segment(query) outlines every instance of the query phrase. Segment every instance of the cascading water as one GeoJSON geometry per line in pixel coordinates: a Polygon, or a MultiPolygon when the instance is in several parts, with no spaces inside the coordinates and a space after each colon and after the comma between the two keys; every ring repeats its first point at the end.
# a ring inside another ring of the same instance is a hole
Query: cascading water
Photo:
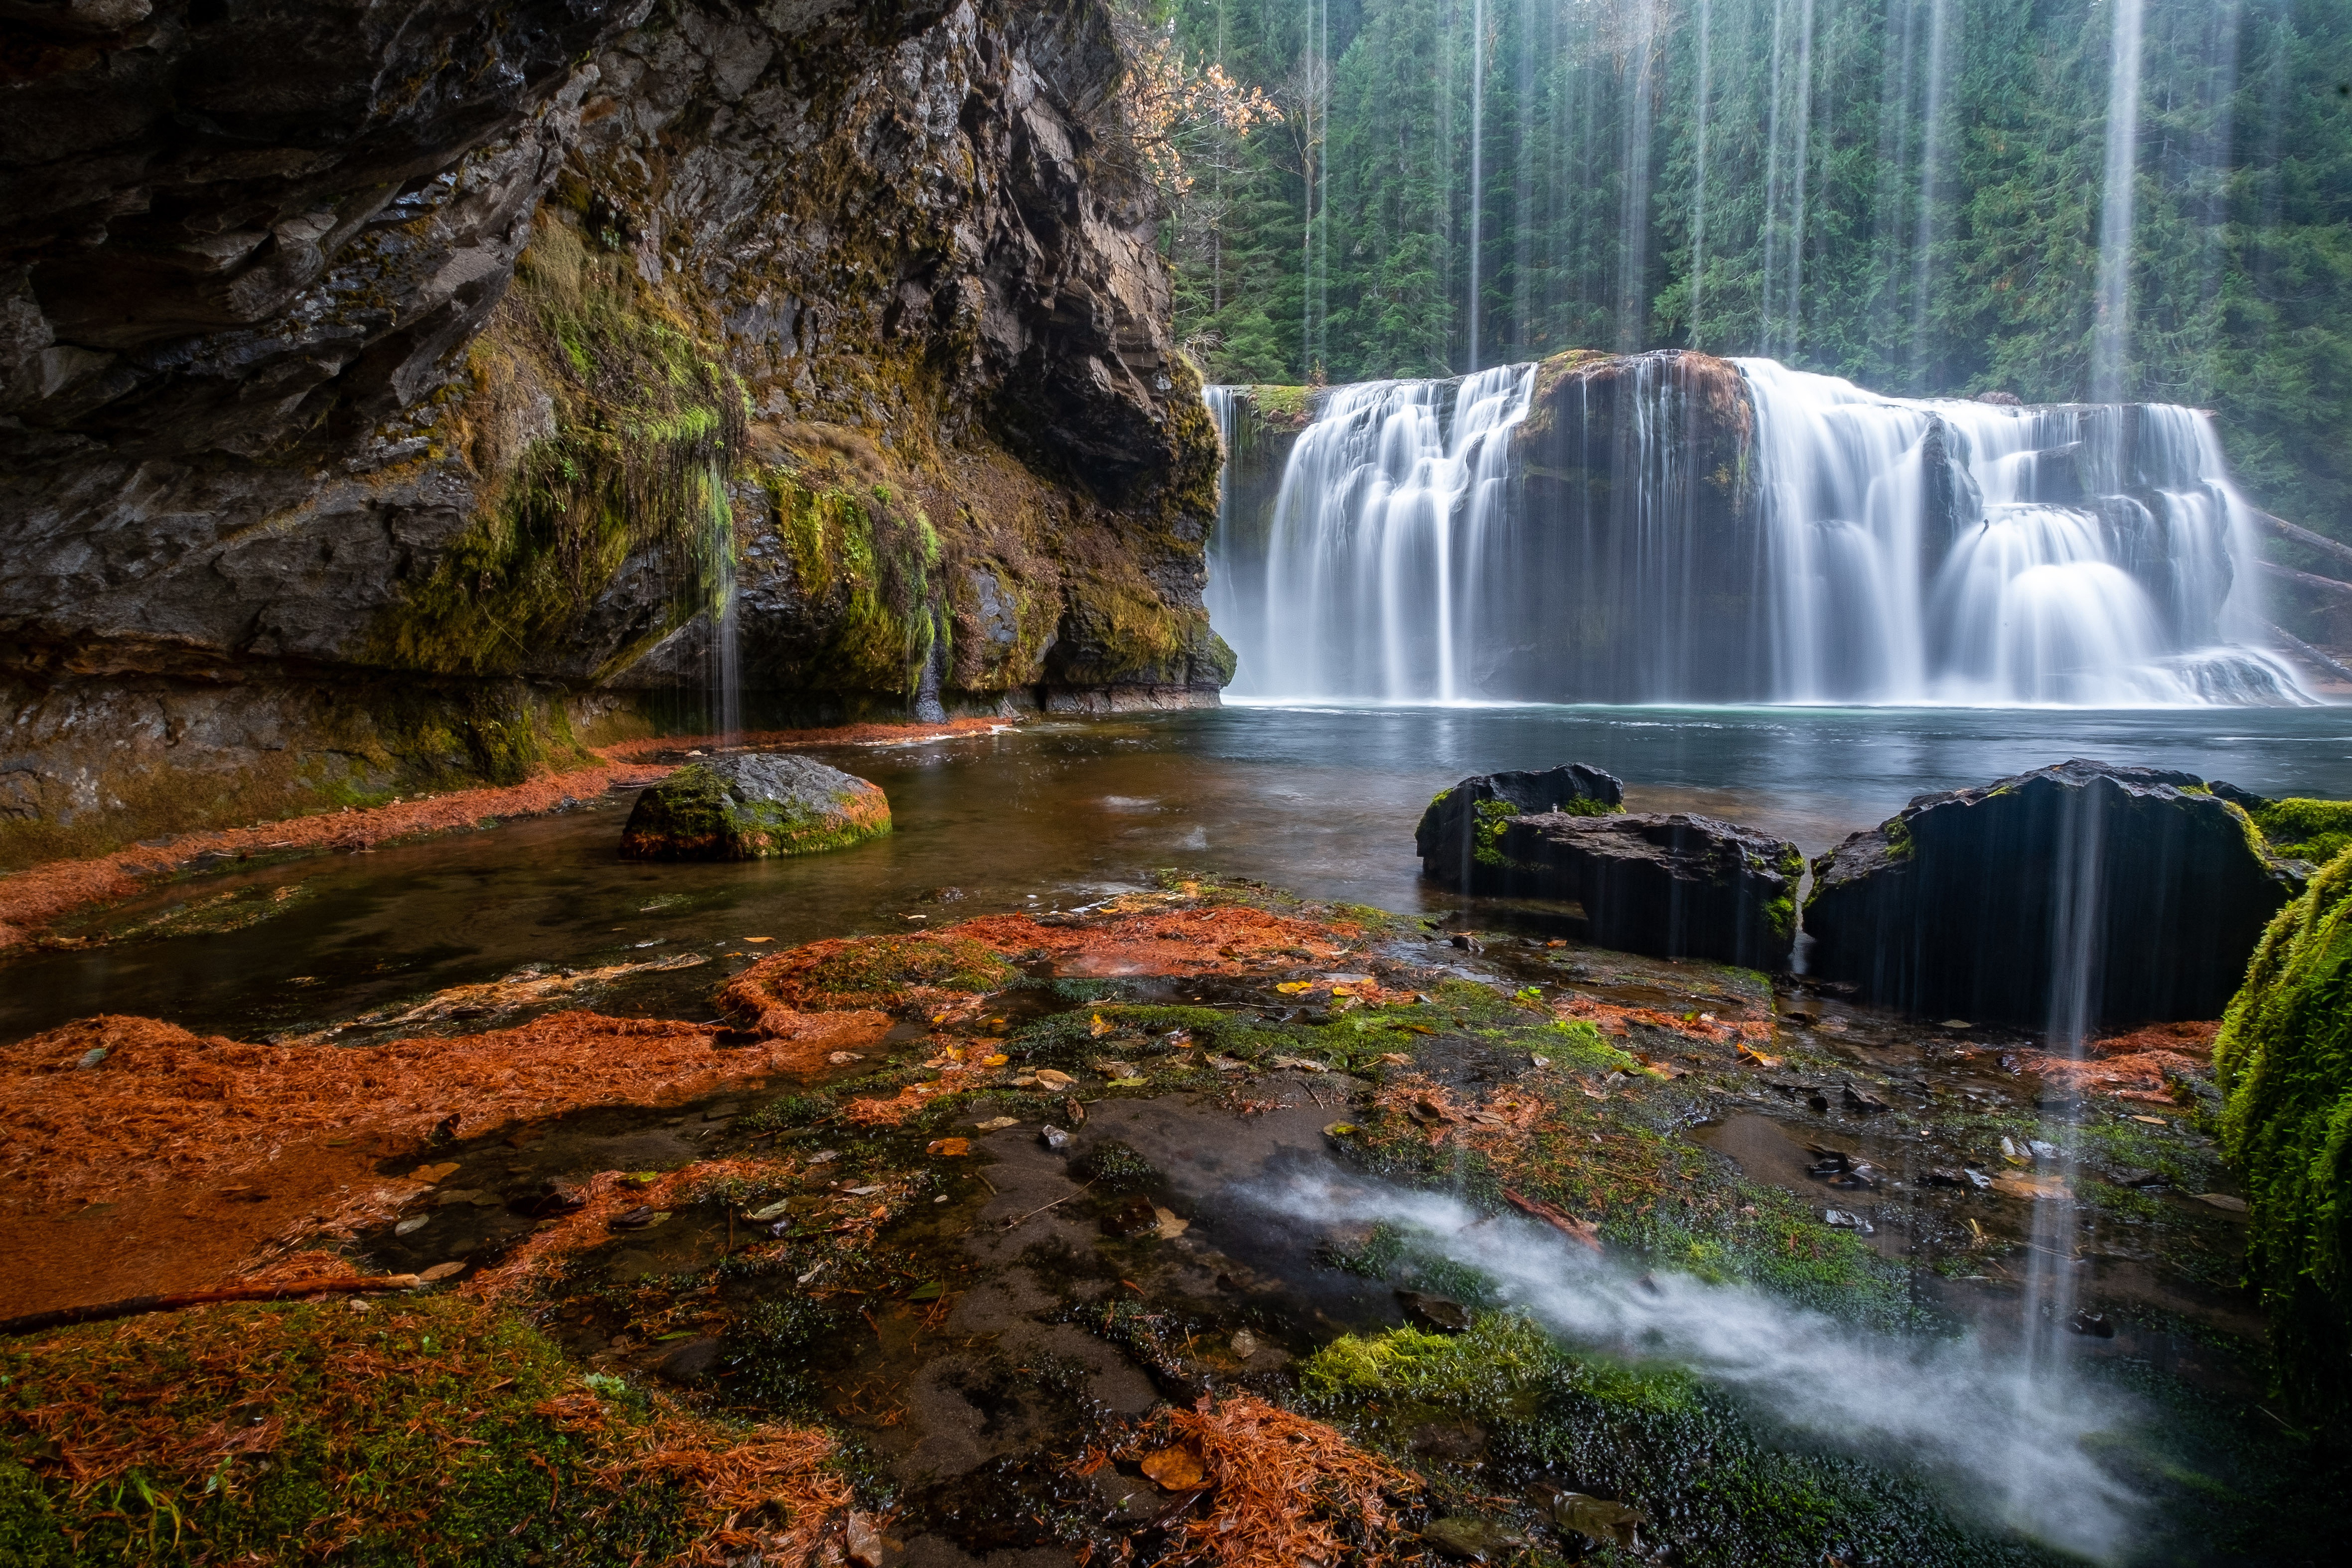
{"type": "Polygon", "coordinates": [[[1474,695],[1465,665],[1484,602],[1486,567],[1497,555],[1487,535],[1498,525],[1509,484],[1509,434],[1526,415],[1533,366],[1491,370],[1454,382],[1389,382],[1334,389],[1317,421],[1299,435],[1280,485],[1273,534],[1258,564],[1228,560],[1222,625],[1229,641],[1258,650],[1266,673],[1281,684],[1251,690],[1347,695],[1398,701],[1456,701],[1474,695]]]}
{"type": "Polygon", "coordinates": [[[2205,415],[2172,405],[2011,405],[1888,398],[1764,360],[1736,361],[1745,410],[1725,411],[1675,354],[1616,361],[1608,386],[1585,380],[1547,395],[1540,463],[1526,459],[1534,366],[1503,367],[1454,382],[1385,382],[1335,389],[1291,453],[1264,547],[1234,540],[1218,550],[1217,623],[1242,658],[1235,696],[1398,701],[1594,701],[2099,706],[2307,702],[2291,670],[2263,649],[2252,525],[2205,415]],[[1749,426],[1733,455],[1707,445],[1702,422],[1749,426]]]}

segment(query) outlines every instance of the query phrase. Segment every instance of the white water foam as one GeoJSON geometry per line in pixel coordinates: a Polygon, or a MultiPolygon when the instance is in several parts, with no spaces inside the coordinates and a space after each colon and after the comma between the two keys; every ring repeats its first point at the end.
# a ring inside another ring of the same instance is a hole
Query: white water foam
{"type": "Polygon", "coordinates": [[[1327,1181],[1301,1176],[1244,1195],[1271,1213],[1309,1227],[1382,1221],[1414,1233],[1419,1242],[1493,1279],[1505,1301],[1574,1348],[1679,1365],[1740,1394],[1780,1421],[1867,1457],[1907,1458],[1947,1482],[1958,1502],[2049,1545],[2101,1561],[2113,1561],[2127,1547],[2141,1501],[2091,1458],[2091,1442],[2126,1424],[2132,1413],[2120,1401],[2053,1368],[1996,1354],[1973,1336],[1929,1343],[1870,1333],[1739,1285],[1717,1285],[1665,1270],[1643,1278],[1517,1216],[1487,1218],[1451,1197],[1359,1181],[1327,1181]]]}

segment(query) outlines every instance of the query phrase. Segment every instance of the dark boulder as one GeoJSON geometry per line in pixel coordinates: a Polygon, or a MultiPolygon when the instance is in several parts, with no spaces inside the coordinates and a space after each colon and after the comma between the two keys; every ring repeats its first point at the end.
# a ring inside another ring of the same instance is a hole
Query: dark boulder
{"type": "Polygon", "coordinates": [[[890,831],[891,818],[884,791],[866,781],[804,758],[786,755],[751,754],[687,764],[641,795],[624,831],[621,852],[625,858],[660,860],[736,860],[796,854],[843,847],[890,831]]]}
{"type": "Polygon", "coordinates": [[[1622,811],[1622,787],[1614,776],[1579,763],[1540,770],[1518,770],[1467,778],[1433,796],[1415,831],[1415,844],[1426,875],[1454,886],[1483,890],[1501,867],[1496,844],[1505,822],[1515,816],[1553,812],[1591,815],[1622,811]]]}
{"type": "Polygon", "coordinates": [[[1921,797],[1878,828],[1854,835],[1813,863],[1814,886],[1804,910],[1814,973],[1855,984],[1864,997],[1927,1016],[1955,1016],[2062,1030],[2104,1024],[2214,1018],[2228,1005],[2266,924],[2301,888],[2295,872],[2269,853],[2243,809],[2191,773],[2074,760],[1967,790],[1921,797]]]}
{"type": "Polygon", "coordinates": [[[1482,881],[1501,891],[1576,901],[1587,915],[1587,938],[1599,946],[1661,956],[1690,956],[1769,969],[1787,967],[1795,932],[1795,896],[1805,863],[1795,844],[1702,816],[1615,813],[1597,816],[1551,812],[1507,818],[1496,842],[1498,865],[1479,867],[1482,881]]]}

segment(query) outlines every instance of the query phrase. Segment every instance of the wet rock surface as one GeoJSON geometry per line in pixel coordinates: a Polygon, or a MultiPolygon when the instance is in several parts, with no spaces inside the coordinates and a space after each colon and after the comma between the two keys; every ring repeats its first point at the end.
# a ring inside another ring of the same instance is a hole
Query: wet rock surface
{"type": "Polygon", "coordinates": [[[1605,947],[1661,956],[1691,956],[1770,969],[1785,968],[1795,936],[1795,895],[1804,863],[1794,844],[1707,817],[1677,813],[1589,815],[1552,812],[1505,819],[1494,850],[1500,864],[1484,872],[1499,889],[1581,904],[1587,939],[1605,947]]]}
{"type": "Polygon", "coordinates": [[[688,763],[641,793],[623,831],[621,851],[625,858],[646,860],[747,860],[843,848],[890,831],[889,806],[881,790],[871,783],[803,756],[755,753],[688,763]]]}
{"type": "Polygon", "coordinates": [[[2196,775],[2075,759],[1971,789],[1919,798],[1879,828],[1855,835],[1816,862],[1804,915],[1814,972],[1857,987],[1859,995],[1927,1017],[1947,1015],[2053,1029],[2219,1017],[2237,988],[2265,925],[2300,890],[2305,868],[2273,858],[2246,813],[2196,775]]]}
{"type": "Polygon", "coordinates": [[[1434,880],[1469,890],[1496,881],[1496,842],[1505,821],[1517,815],[1566,811],[1574,814],[1596,814],[1622,810],[1622,781],[1604,771],[1578,763],[1546,769],[1509,771],[1468,777],[1433,797],[1415,830],[1415,852],[1423,861],[1423,873],[1434,880]]]}

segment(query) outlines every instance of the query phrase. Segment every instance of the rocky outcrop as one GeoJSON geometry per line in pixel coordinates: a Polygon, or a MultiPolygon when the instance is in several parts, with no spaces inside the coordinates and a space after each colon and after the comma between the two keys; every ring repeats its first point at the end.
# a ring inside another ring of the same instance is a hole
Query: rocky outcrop
{"type": "Polygon", "coordinates": [[[1804,864],[1794,844],[1713,819],[1684,814],[1577,814],[1559,811],[1507,818],[1495,847],[1499,865],[1481,872],[1496,890],[1579,903],[1585,913],[1585,939],[1602,946],[1660,956],[1690,956],[1773,970],[1787,968],[1795,933],[1795,898],[1804,864]]]}
{"type": "Polygon", "coordinates": [[[1232,665],[1201,609],[1202,558],[1215,504],[1215,436],[1167,329],[1167,280],[1114,94],[1122,68],[1097,1],[517,0],[511,5],[29,0],[7,8],[12,65],[0,101],[0,804],[21,844],[64,821],[179,820],[418,788],[507,756],[700,701],[719,669],[724,605],[749,701],[782,719],[903,710],[926,691],[945,707],[1211,703],[1232,665]]]}
{"type": "Polygon", "coordinates": [[[792,755],[750,754],[688,763],[641,794],[623,831],[620,850],[625,858],[641,860],[748,860],[840,849],[888,831],[892,822],[887,799],[878,786],[806,758],[792,755]]]}
{"type": "Polygon", "coordinates": [[[1578,763],[1540,770],[1517,770],[1467,778],[1433,796],[1415,829],[1415,847],[1426,876],[1469,891],[1501,882],[1507,870],[1499,848],[1501,834],[1512,818],[1524,814],[1559,812],[1585,816],[1622,810],[1622,789],[1620,781],[1607,772],[1578,763]]]}
{"type": "Polygon", "coordinates": [[[1805,911],[1814,973],[1856,985],[1865,998],[1917,1012],[2064,1031],[2103,1024],[2216,1018],[2229,1003],[2266,924],[2301,889],[2301,866],[2273,858],[2242,808],[2193,774],[2076,760],[1962,791],[1917,798],[1900,814],[1817,859],[1805,911]]]}

